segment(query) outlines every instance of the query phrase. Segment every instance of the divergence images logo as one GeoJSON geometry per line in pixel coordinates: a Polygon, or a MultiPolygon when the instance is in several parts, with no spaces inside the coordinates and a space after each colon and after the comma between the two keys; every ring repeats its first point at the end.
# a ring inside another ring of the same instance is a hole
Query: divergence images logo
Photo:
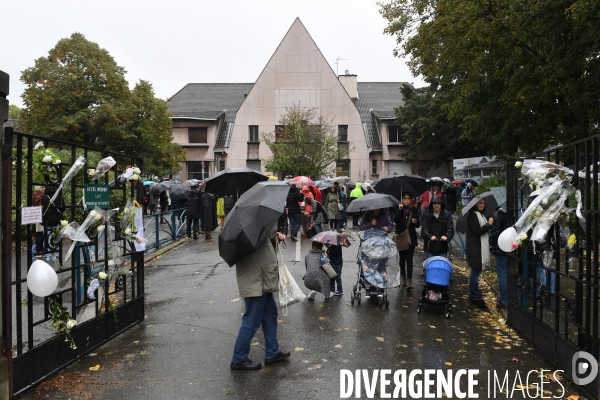
{"type": "Polygon", "coordinates": [[[572,359],[572,375],[574,383],[578,385],[586,385],[591,383],[595,379],[598,374],[598,363],[594,357],[589,353],[582,351],[580,351],[575,353],[572,359]]]}

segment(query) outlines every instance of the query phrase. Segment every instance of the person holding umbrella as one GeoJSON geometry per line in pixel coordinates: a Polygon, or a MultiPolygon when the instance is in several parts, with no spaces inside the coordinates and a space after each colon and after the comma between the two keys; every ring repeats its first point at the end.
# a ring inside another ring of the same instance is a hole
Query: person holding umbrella
{"type": "Polygon", "coordinates": [[[193,239],[196,240],[197,238],[197,233],[199,230],[200,204],[200,199],[196,190],[193,190],[187,200],[187,235],[189,239],[192,235],[193,231],[193,239]]]}
{"type": "Polygon", "coordinates": [[[413,289],[412,281],[413,263],[414,250],[418,243],[417,238],[416,228],[420,227],[419,212],[412,206],[412,197],[410,192],[404,192],[402,196],[402,202],[398,207],[400,212],[395,216],[394,221],[396,228],[395,234],[401,234],[407,230],[410,238],[410,243],[408,249],[403,250],[399,248],[399,258],[401,277],[401,286],[406,286],[406,289],[413,289]]]}
{"type": "MultiPolygon", "coordinates": [[[[350,200],[349,201],[349,205],[353,201],[364,196],[364,193],[361,187],[362,184],[359,182],[357,182],[355,187],[351,192],[349,196],[350,200]]],[[[353,227],[358,227],[359,225],[359,220],[360,214],[361,213],[357,212],[353,214],[353,227]]]]}
{"type": "Polygon", "coordinates": [[[467,218],[466,253],[467,263],[471,269],[470,280],[470,302],[476,306],[483,309],[487,309],[487,306],[481,295],[479,288],[479,277],[484,266],[490,266],[489,238],[488,233],[493,223],[493,217],[485,218],[483,212],[486,207],[486,198],[481,198],[470,212],[467,218]]]}
{"type": "Polygon", "coordinates": [[[209,240],[212,239],[211,232],[215,230],[218,225],[216,213],[216,200],[215,196],[211,193],[204,193],[200,199],[200,219],[201,227],[205,237],[205,240],[209,240]]]}
{"type": "Polygon", "coordinates": [[[467,205],[477,194],[477,193],[474,188],[474,185],[472,181],[468,181],[466,189],[463,190],[461,194],[462,201],[462,205],[463,207],[467,205]]]}
{"type": "Polygon", "coordinates": [[[362,231],[373,228],[377,228],[382,229],[387,232],[391,232],[393,228],[392,223],[387,212],[383,209],[373,209],[375,210],[370,210],[363,214],[360,225],[360,230],[362,231]]]}
{"type": "Polygon", "coordinates": [[[281,352],[277,339],[277,308],[273,293],[277,292],[279,283],[278,263],[276,251],[277,241],[283,241],[286,237],[284,233],[287,229],[287,216],[282,213],[277,223],[272,226],[267,236],[259,245],[258,250],[236,262],[236,274],[239,293],[245,300],[245,311],[236,341],[230,366],[231,370],[259,370],[263,365],[259,362],[255,362],[248,358],[252,339],[261,325],[265,339],[265,364],[270,365],[290,358],[291,352],[281,352]]]}

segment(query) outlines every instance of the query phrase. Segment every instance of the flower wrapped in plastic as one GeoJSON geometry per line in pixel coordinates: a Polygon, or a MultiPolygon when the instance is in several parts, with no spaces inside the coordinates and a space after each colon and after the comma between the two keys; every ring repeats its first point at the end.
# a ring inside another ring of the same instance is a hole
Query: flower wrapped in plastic
{"type": "Polygon", "coordinates": [[[61,191],[64,185],[72,180],[85,164],[87,160],[83,156],[79,156],[69,170],[65,175],[62,180],[58,188],[53,196],[50,200],[51,205],[61,191]]]}
{"type": "Polygon", "coordinates": [[[108,156],[110,157],[103,158],[98,164],[94,170],[90,169],[88,172],[94,182],[101,177],[112,167],[116,165],[116,161],[112,157],[108,156]]]}
{"type": "Polygon", "coordinates": [[[129,240],[134,242],[140,244],[147,242],[147,240],[140,235],[138,235],[138,228],[135,223],[136,216],[138,212],[141,208],[140,204],[134,200],[133,201],[129,200],[120,216],[121,220],[121,225],[123,236],[129,240]]]}
{"type": "Polygon", "coordinates": [[[574,174],[573,170],[555,163],[536,159],[527,159],[522,163],[521,172],[527,178],[532,189],[536,186],[544,187],[562,181],[570,182],[574,174]]]}

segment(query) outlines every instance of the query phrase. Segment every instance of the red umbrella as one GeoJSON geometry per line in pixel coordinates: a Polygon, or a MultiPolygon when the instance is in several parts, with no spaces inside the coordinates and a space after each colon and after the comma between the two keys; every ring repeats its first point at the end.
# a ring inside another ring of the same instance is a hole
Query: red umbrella
{"type": "Polygon", "coordinates": [[[332,231],[325,231],[318,234],[311,238],[311,241],[314,241],[326,244],[330,244],[338,246],[342,246],[349,247],[350,243],[348,239],[343,235],[339,233],[332,231]]]}
{"type": "Polygon", "coordinates": [[[456,179],[458,180],[453,180],[452,183],[456,185],[461,184],[465,183],[464,182],[464,180],[456,179]]]}

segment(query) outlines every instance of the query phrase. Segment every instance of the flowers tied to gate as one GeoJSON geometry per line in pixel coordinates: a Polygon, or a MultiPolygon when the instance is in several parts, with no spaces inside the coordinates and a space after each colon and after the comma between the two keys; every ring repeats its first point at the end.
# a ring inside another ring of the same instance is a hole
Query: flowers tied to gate
{"type": "Polygon", "coordinates": [[[52,325],[57,333],[66,333],[65,342],[70,342],[70,348],[74,350],[78,348],[77,347],[71,335],[70,336],[70,331],[77,325],[77,321],[70,316],[69,310],[57,301],[51,301],[50,308],[52,325]]]}
{"type": "Polygon", "coordinates": [[[129,200],[120,216],[121,218],[121,227],[124,237],[139,244],[147,240],[142,237],[137,235],[138,228],[135,224],[136,215],[141,208],[140,204],[134,200],[133,201],[129,200]]]}
{"type": "Polygon", "coordinates": [[[88,174],[92,179],[94,181],[98,180],[101,177],[112,167],[117,163],[111,156],[101,159],[95,169],[89,169],[88,174]]]}
{"type": "Polygon", "coordinates": [[[32,160],[32,168],[35,174],[43,176],[47,175],[52,171],[51,164],[57,165],[61,163],[61,161],[57,153],[50,149],[45,147],[43,142],[39,141],[34,148],[32,160]]]}
{"type": "Polygon", "coordinates": [[[574,174],[573,170],[551,162],[535,159],[526,159],[521,165],[521,172],[525,177],[528,182],[531,189],[535,186],[542,187],[548,186],[554,183],[562,181],[570,182],[574,174]]]}
{"type": "Polygon", "coordinates": [[[50,203],[54,204],[53,203],[56,198],[61,191],[64,185],[72,180],[86,163],[86,158],[79,156],[73,164],[67,173],[63,178],[58,188],[53,196],[50,200],[50,203]]]}

